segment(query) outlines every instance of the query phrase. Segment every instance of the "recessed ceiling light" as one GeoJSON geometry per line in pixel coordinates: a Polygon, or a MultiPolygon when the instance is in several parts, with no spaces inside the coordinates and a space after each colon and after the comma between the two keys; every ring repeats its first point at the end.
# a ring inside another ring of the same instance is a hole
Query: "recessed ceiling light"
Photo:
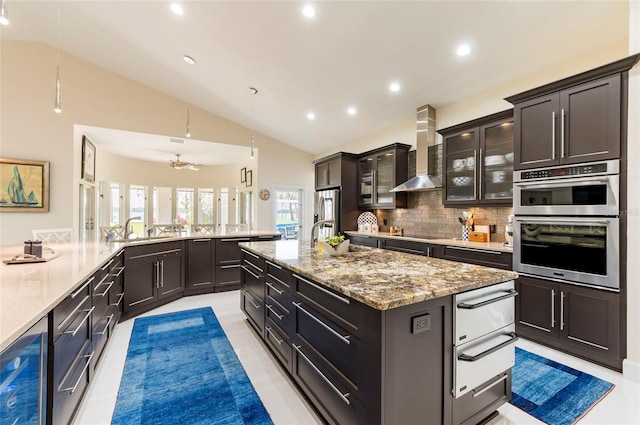
{"type": "Polygon", "coordinates": [[[357,111],[355,107],[349,107],[347,110],[348,114],[351,115],[355,115],[357,111]]]}
{"type": "Polygon", "coordinates": [[[309,18],[313,18],[315,15],[315,11],[314,7],[310,5],[305,5],[302,11],[305,17],[309,18]]]}
{"type": "Polygon", "coordinates": [[[311,112],[309,112],[308,114],[307,112],[306,118],[310,120],[314,120],[315,118],[315,113],[311,112]]]}
{"type": "Polygon", "coordinates": [[[457,50],[457,54],[460,56],[464,56],[468,55],[471,51],[471,47],[469,45],[463,44],[464,45],[460,45],[457,50]]]}
{"type": "Polygon", "coordinates": [[[390,84],[389,89],[393,92],[398,92],[400,89],[400,84],[398,82],[394,82],[390,84]]]}
{"type": "Polygon", "coordinates": [[[178,15],[182,16],[184,12],[182,7],[180,4],[176,3],[172,3],[171,6],[170,5],[172,11],[177,15],[178,15]]]}
{"type": "Polygon", "coordinates": [[[196,63],[195,59],[187,55],[184,55],[183,58],[184,61],[189,64],[192,65],[196,63]]]}

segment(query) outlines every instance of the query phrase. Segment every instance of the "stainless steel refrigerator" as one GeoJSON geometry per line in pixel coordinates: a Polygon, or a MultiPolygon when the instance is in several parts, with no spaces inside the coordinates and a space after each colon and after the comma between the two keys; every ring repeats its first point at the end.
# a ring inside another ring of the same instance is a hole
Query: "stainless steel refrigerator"
{"type": "Polygon", "coordinates": [[[335,220],[335,222],[322,225],[319,226],[318,240],[324,240],[324,238],[338,233],[341,225],[340,220],[340,190],[332,189],[331,190],[317,191],[314,198],[314,223],[325,220],[335,220]]]}

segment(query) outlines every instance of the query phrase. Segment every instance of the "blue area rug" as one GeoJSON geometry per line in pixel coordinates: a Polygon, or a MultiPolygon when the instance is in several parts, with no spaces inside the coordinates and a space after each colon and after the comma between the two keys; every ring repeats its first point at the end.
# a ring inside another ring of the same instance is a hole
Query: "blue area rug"
{"type": "Polygon", "coordinates": [[[550,425],[563,425],[574,424],[613,389],[614,385],[608,382],[516,347],[515,365],[513,369],[512,380],[512,398],[510,403],[538,419],[550,425]]]}
{"type": "Polygon", "coordinates": [[[136,319],[129,346],[122,380],[111,424],[124,425],[151,424],[155,425],[198,424],[218,424],[231,425],[242,424],[271,425],[272,421],[249,380],[211,308],[203,308],[136,319]]]}

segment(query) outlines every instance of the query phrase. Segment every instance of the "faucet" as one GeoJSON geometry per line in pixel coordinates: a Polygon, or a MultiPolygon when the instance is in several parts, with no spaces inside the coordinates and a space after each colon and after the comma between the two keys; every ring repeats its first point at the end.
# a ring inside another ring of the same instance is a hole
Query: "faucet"
{"type": "Polygon", "coordinates": [[[314,223],[311,229],[311,237],[310,248],[314,248],[317,241],[317,237],[314,237],[315,229],[319,227],[321,225],[331,223],[335,223],[335,220],[331,219],[329,220],[324,220],[318,221],[314,223]]]}
{"type": "Polygon", "coordinates": [[[137,219],[141,219],[141,217],[140,216],[136,216],[134,217],[130,217],[130,218],[126,220],[124,227],[125,230],[124,239],[129,239],[129,237],[133,232],[129,227],[131,221],[137,219]]]}

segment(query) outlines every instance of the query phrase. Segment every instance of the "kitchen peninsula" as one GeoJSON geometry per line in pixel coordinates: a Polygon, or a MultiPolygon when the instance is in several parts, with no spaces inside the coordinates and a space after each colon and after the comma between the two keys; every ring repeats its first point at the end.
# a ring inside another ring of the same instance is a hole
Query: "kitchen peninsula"
{"type": "Polygon", "coordinates": [[[249,321],[300,389],[328,423],[349,424],[477,423],[491,414],[510,398],[510,369],[513,364],[514,319],[514,272],[360,246],[354,247],[345,256],[332,257],[299,241],[241,243],[243,267],[241,305],[249,321]]]}

